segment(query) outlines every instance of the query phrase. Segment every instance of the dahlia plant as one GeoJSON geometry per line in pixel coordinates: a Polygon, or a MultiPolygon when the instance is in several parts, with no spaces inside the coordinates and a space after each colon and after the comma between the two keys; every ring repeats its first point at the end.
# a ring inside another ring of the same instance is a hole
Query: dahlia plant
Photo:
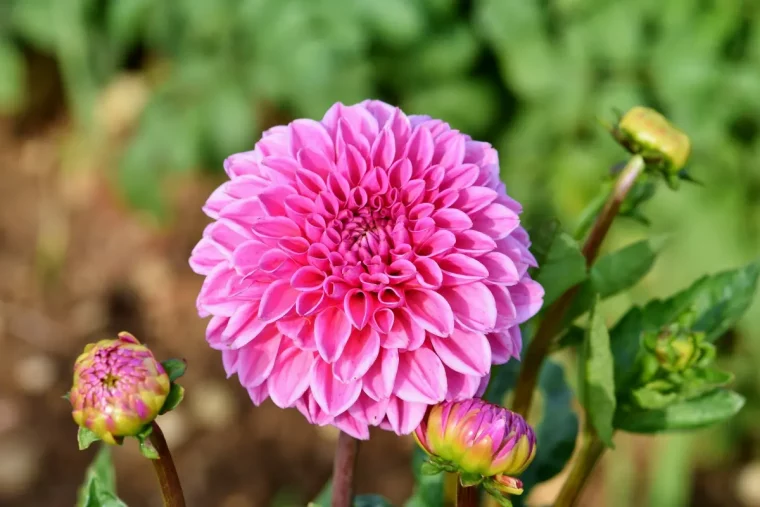
{"type": "MultiPolygon", "coordinates": [[[[607,128],[631,157],[608,173],[601,198],[590,205],[573,239],[554,221],[528,229],[520,221],[522,206],[507,193],[495,148],[430,117],[404,114],[400,109],[375,100],[354,105],[334,104],[319,121],[304,118],[266,131],[252,151],[231,155],[223,165],[229,179],[212,193],[202,210],[212,219],[190,256],[190,267],[204,278],[196,303],[199,315],[208,319],[206,340],[257,406],[269,400],[282,409],[296,408],[309,424],[335,426],[339,431],[332,481],[315,503],[319,506],[388,505],[379,496],[353,497],[352,480],[359,441],[370,438],[372,427],[414,437],[421,448],[414,464],[418,485],[408,505],[478,505],[482,489],[502,505],[522,504],[530,489],[568,467],[570,471],[554,505],[575,506],[586,479],[617,430],[650,433],[697,428],[725,420],[740,410],[744,399],[726,388],[732,377],[713,368],[714,341],[736,321],[749,304],[759,275],[757,265],[704,278],[670,299],[634,308],[610,328],[600,301],[634,285],[653,264],[657,247],[647,240],[599,257],[601,245],[617,215],[638,218],[659,177],[675,190],[680,180],[693,181],[685,167],[691,148],[688,137],[657,112],[637,106],[607,128]],[[581,430],[563,370],[549,355],[577,347],[577,395],[586,414],[581,430]],[[537,391],[543,403],[534,408],[537,391]]],[[[181,487],[154,418],[182,399],[171,372],[131,336],[116,342],[102,342],[87,349],[76,365],[71,400],[80,435],[112,444],[135,435],[151,457],[156,457],[166,506],[183,505],[181,487]]]]}

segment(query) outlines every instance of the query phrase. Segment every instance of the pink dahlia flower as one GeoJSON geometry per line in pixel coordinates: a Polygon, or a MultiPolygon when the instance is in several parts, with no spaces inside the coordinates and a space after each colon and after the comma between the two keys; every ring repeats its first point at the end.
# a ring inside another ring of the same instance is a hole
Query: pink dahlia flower
{"type": "Polygon", "coordinates": [[[536,261],[529,251],[530,240],[519,222],[520,205],[508,196],[500,180],[497,153],[488,143],[474,141],[442,121],[423,116],[408,116],[398,109],[376,100],[349,106],[334,104],[321,121],[303,119],[267,130],[252,151],[233,155],[224,162],[229,179],[213,193],[203,209],[213,219],[189,259],[193,270],[206,277],[197,301],[200,316],[211,316],[206,341],[221,352],[228,375],[236,374],[257,406],[269,397],[278,407],[296,407],[312,424],[332,424],[358,438],[368,438],[368,426],[379,426],[405,435],[414,431],[430,404],[473,397],[485,388],[491,366],[520,355],[521,337],[518,325],[534,315],[542,304],[543,289],[526,274],[536,261]]]}

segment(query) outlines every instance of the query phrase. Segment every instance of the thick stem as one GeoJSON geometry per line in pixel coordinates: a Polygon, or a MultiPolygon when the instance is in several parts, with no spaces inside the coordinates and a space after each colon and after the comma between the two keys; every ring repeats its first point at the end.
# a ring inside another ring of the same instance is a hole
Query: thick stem
{"type": "Polygon", "coordinates": [[[456,507],[476,507],[479,505],[478,486],[464,487],[457,479],[457,496],[456,507]]]}
{"type": "MultiPolygon", "coordinates": [[[[529,344],[520,371],[512,409],[526,418],[529,414],[537,380],[542,364],[550,349],[552,341],[561,329],[564,318],[577,292],[579,286],[573,286],[548,308],[533,339],[529,344]]],[[[620,174],[610,195],[588,236],[582,250],[587,266],[591,266],[597,257],[602,242],[628,193],[645,167],[645,163],[641,155],[635,155],[630,160],[620,174]]]]}
{"type": "Polygon", "coordinates": [[[336,449],[333,469],[332,498],[331,507],[351,507],[353,498],[354,469],[358,451],[359,441],[347,434],[340,431],[336,449]]]}
{"type": "Polygon", "coordinates": [[[584,431],[582,447],[566,481],[563,485],[553,507],[572,507],[576,504],[585,485],[595,466],[605,449],[604,445],[599,438],[594,430],[590,428],[584,431]]]}
{"type": "Polygon", "coordinates": [[[163,433],[155,420],[152,424],[152,431],[149,438],[151,443],[158,452],[159,458],[152,461],[158,479],[162,494],[164,507],[185,507],[185,501],[182,489],[175,465],[163,433]]]}

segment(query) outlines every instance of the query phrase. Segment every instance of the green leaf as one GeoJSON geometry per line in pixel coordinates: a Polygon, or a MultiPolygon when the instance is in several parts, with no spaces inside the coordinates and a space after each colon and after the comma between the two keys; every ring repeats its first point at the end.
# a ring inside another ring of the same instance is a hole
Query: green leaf
{"type": "Polygon", "coordinates": [[[359,495],[354,498],[353,507],[393,507],[389,500],[379,495],[373,494],[368,494],[366,495],[359,495]]]}
{"type": "Polygon", "coordinates": [[[531,251],[536,259],[539,266],[543,266],[551,248],[557,236],[561,230],[560,222],[555,218],[551,218],[540,222],[529,229],[529,235],[531,239],[531,251]]]}
{"type": "Polygon", "coordinates": [[[662,240],[642,240],[603,256],[593,265],[590,271],[589,278],[581,287],[576,296],[570,309],[564,318],[568,323],[588,311],[594,300],[596,293],[603,299],[613,296],[635,285],[648,273],[655,261],[657,254],[661,250],[662,240]]]}
{"type": "Polygon", "coordinates": [[[647,274],[653,265],[657,255],[662,248],[663,240],[643,240],[627,246],[619,250],[603,256],[594,264],[589,275],[594,287],[601,298],[608,298],[633,286],[647,274]]]}
{"type": "Polygon", "coordinates": [[[412,495],[405,504],[406,507],[438,507],[444,505],[444,482],[446,474],[428,475],[422,474],[422,465],[428,461],[428,456],[421,449],[416,448],[413,454],[412,461],[412,465],[416,484],[412,495]]]}
{"type": "Polygon", "coordinates": [[[116,494],[115,487],[115,474],[113,465],[111,461],[109,446],[102,445],[88,469],[86,473],[84,483],[80,486],[76,507],[126,507],[126,504],[120,500],[116,494]]]}
{"type": "Polygon", "coordinates": [[[587,276],[585,261],[578,244],[570,235],[564,232],[560,232],[554,237],[543,265],[540,265],[536,279],[545,289],[544,305],[548,306],[561,296],[568,289],[586,280],[587,276]]]}
{"type": "Polygon", "coordinates": [[[442,472],[443,468],[438,464],[431,461],[425,461],[421,466],[420,470],[421,474],[426,475],[436,475],[442,472]]]}
{"type": "Polygon", "coordinates": [[[77,439],[78,441],[79,450],[84,450],[88,448],[93,443],[100,440],[100,437],[90,430],[84,427],[80,426],[78,429],[77,439]]]}
{"type": "Polygon", "coordinates": [[[727,420],[739,412],[745,403],[745,398],[730,390],[719,389],[699,397],[678,403],[657,410],[648,410],[629,405],[620,408],[615,416],[615,428],[633,433],[642,433],[647,434],[660,432],[689,430],[703,428],[727,420]]]}
{"type": "Polygon", "coordinates": [[[162,361],[161,364],[164,368],[171,382],[175,381],[179,378],[184,375],[187,367],[187,363],[185,359],[172,358],[167,360],[162,361]]]}
{"type": "Polygon", "coordinates": [[[23,57],[19,50],[12,45],[9,40],[4,40],[0,37],[0,76],[3,76],[0,80],[0,113],[14,113],[22,108],[25,90],[25,66],[23,57]]]}
{"type": "MultiPolygon", "coordinates": [[[[562,366],[551,360],[546,360],[542,368],[539,378],[539,387],[541,395],[543,416],[540,421],[535,427],[538,446],[538,452],[534,460],[520,477],[524,487],[524,497],[537,484],[547,481],[561,472],[564,468],[574,452],[579,426],[577,415],[573,408],[573,392],[567,383],[562,366]]],[[[517,362],[512,360],[508,364],[517,362]]]]}
{"type": "Polygon", "coordinates": [[[108,9],[106,22],[108,32],[113,41],[119,44],[121,50],[125,49],[132,43],[137,40],[144,25],[144,22],[148,15],[152,4],[151,0],[129,0],[122,2],[112,2],[108,4],[108,9]]]}
{"type": "Polygon", "coordinates": [[[185,390],[182,386],[172,381],[170,391],[159,413],[160,414],[164,414],[172,410],[178,406],[184,398],[184,394],[185,390]]]}
{"type": "Polygon", "coordinates": [[[598,297],[592,311],[589,328],[582,348],[580,372],[582,376],[579,383],[581,387],[581,401],[585,408],[590,421],[602,441],[609,447],[614,447],[612,440],[614,430],[613,425],[616,403],[614,381],[614,368],[609,335],[599,307],[598,297]]]}

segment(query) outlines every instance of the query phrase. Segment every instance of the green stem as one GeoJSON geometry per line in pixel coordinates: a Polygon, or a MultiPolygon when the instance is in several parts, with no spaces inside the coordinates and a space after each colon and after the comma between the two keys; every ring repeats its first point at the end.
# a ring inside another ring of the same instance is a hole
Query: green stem
{"type": "MultiPolygon", "coordinates": [[[[541,322],[535,336],[529,344],[521,366],[512,409],[526,418],[532,406],[533,395],[542,364],[551,347],[552,341],[562,328],[565,316],[580,286],[576,285],[568,290],[546,310],[545,316],[541,322]]],[[[599,252],[599,248],[622,204],[635,182],[645,168],[644,159],[639,155],[634,155],[621,172],[609,197],[591,230],[582,249],[587,266],[591,267],[599,252]]]]}
{"type": "Polygon", "coordinates": [[[606,448],[594,430],[587,424],[583,434],[583,441],[581,449],[566,481],[563,485],[553,507],[573,507],[577,502],[584,487],[596,464],[606,448]]]}
{"type": "Polygon", "coordinates": [[[465,487],[457,479],[457,496],[456,507],[477,507],[479,503],[478,486],[465,487]]]}
{"type": "Polygon", "coordinates": [[[332,496],[331,507],[351,507],[353,500],[354,469],[358,452],[359,441],[344,432],[340,432],[338,438],[333,468],[332,489],[332,496]]]}
{"type": "Polygon", "coordinates": [[[183,492],[172,456],[163,433],[155,420],[152,424],[152,431],[149,438],[151,443],[158,453],[159,458],[152,461],[158,479],[162,494],[164,507],[185,507],[185,502],[183,492]]]}

